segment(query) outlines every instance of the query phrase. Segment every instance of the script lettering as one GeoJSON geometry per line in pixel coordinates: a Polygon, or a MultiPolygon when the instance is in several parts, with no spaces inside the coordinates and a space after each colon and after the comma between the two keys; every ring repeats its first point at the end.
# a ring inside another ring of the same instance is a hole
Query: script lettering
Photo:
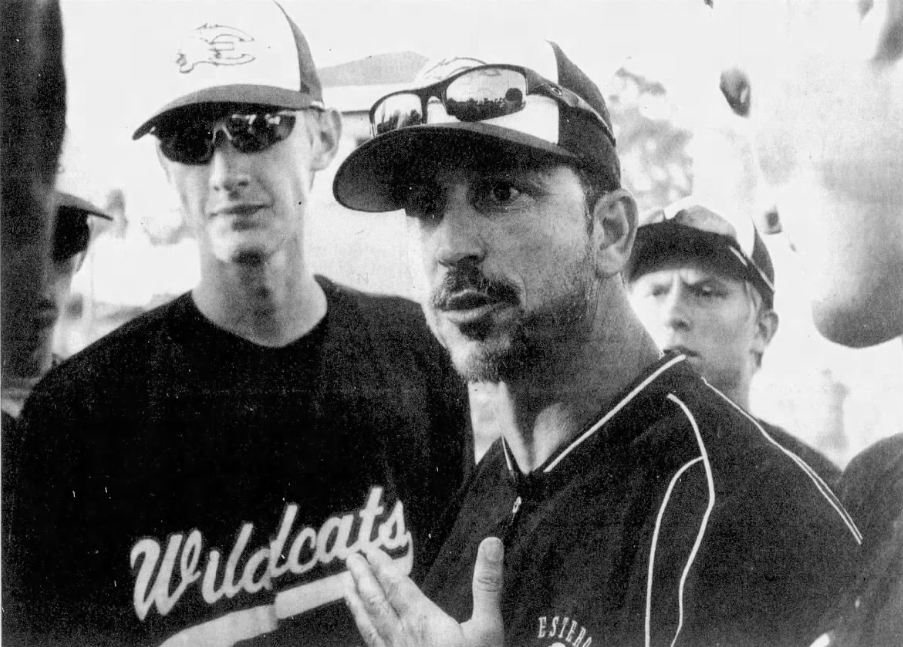
{"type": "MultiPolygon", "coordinates": [[[[253,523],[243,523],[221,569],[224,552],[217,547],[205,546],[203,534],[199,529],[193,529],[186,538],[182,532],[169,536],[164,553],[161,541],[154,538],[143,538],[135,543],[130,554],[131,567],[135,574],[133,601],[137,617],[143,621],[154,608],[163,617],[170,612],[190,587],[200,580],[199,593],[204,602],[212,606],[224,597],[232,598],[242,593],[253,595],[265,589],[271,590],[279,578],[304,574],[320,566],[347,559],[354,552],[373,546],[396,553],[404,551],[397,559],[413,562],[412,537],[406,526],[403,503],[396,500],[388,516],[383,502],[383,487],[374,487],[370,491],[363,507],[359,511],[328,517],[318,528],[296,525],[298,506],[292,502],[285,506],[274,538],[263,544],[254,545],[255,527],[253,523]]],[[[321,579],[331,581],[332,574],[321,579]]]]}

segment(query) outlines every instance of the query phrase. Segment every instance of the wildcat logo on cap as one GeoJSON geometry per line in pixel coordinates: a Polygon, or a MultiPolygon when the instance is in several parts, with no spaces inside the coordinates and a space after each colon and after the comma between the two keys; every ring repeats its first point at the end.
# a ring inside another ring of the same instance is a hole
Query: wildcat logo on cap
{"type": "Polygon", "coordinates": [[[195,29],[191,36],[179,50],[175,61],[181,73],[190,73],[197,65],[206,64],[217,66],[227,65],[231,66],[247,64],[255,60],[255,55],[242,50],[248,48],[243,44],[255,41],[253,37],[239,29],[227,26],[206,24],[195,29]]]}

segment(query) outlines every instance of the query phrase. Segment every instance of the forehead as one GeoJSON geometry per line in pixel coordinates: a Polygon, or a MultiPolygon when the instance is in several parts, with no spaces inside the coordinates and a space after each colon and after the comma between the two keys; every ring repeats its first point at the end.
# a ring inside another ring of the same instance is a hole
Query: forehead
{"type": "Polygon", "coordinates": [[[557,163],[535,162],[521,162],[509,160],[490,151],[483,157],[462,151],[450,150],[429,158],[422,159],[396,178],[396,186],[428,185],[447,186],[458,184],[471,184],[486,178],[506,178],[528,180],[538,183],[549,184],[557,183],[569,175],[578,178],[577,173],[568,165],[557,163]]]}
{"type": "Polygon", "coordinates": [[[712,281],[728,286],[742,287],[744,280],[725,271],[713,263],[701,258],[667,258],[649,262],[640,273],[632,279],[630,283],[670,281],[678,277],[683,283],[692,284],[712,281]]]}

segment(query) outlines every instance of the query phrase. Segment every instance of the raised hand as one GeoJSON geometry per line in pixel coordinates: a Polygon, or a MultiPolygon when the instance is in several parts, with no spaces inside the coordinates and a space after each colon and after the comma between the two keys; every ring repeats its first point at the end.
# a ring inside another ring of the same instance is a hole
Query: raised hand
{"type": "Polygon", "coordinates": [[[461,625],[426,597],[413,582],[397,568],[383,551],[374,549],[350,556],[347,561],[347,567],[352,576],[351,584],[346,588],[345,600],[368,647],[503,647],[504,635],[500,607],[503,567],[503,546],[499,539],[492,537],[484,540],[479,547],[473,578],[473,616],[461,625]]]}

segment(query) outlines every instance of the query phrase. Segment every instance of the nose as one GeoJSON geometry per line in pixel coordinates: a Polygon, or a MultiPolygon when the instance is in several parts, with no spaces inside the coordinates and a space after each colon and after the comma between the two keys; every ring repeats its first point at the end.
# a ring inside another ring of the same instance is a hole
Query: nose
{"type": "Polygon", "coordinates": [[[231,193],[246,187],[250,182],[249,166],[250,156],[241,153],[220,133],[215,144],[213,155],[210,164],[209,184],[211,189],[217,192],[231,193]]]}
{"type": "Polygon", "coordinates": [[[671,287],[664,299],[662,305],[662,320],[665,327],[672,330],[689,330],[692,325],[692,319],[689,310],[686,305],[684,292],[681,287],[676,285],[671,287]]]}
{"type": "Polygon", "coordinates": [[[451,191],[446,195],[440,210],[438,221],[430,235],[435,260],[443,266],[451,267],[464,263],[478,263],[484,260],[486,251],[484,240],[483,224],[480,215],[472,208],[462,191],[451,191]]]}

